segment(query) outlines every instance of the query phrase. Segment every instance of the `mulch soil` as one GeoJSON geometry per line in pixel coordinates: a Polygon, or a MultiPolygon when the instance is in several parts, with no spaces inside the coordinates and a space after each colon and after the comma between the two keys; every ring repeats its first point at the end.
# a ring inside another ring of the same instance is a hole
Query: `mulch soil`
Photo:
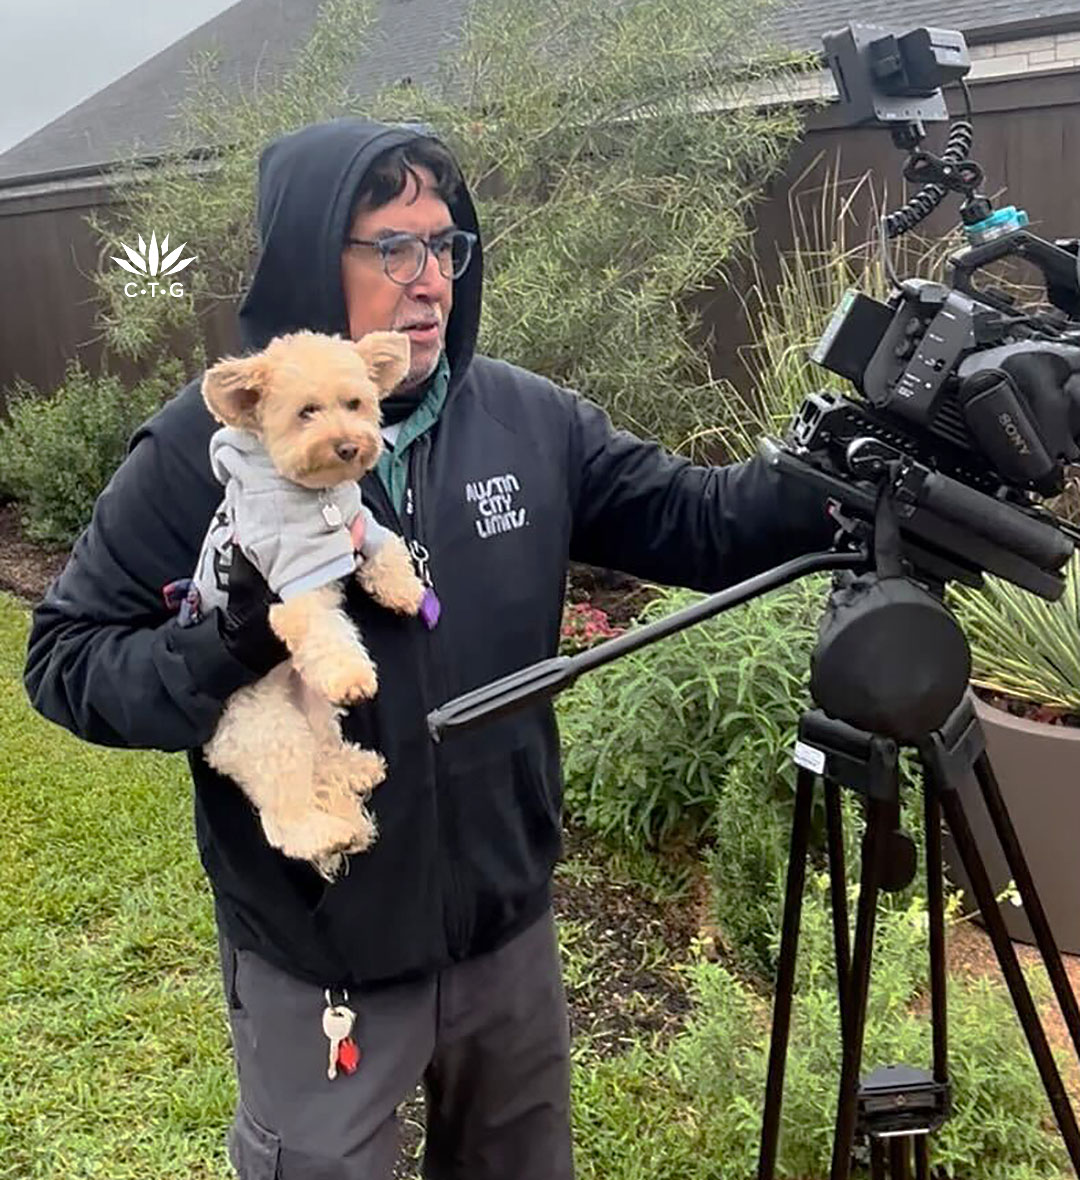
{"type": "Polygon", "coordinates": [[[63,569],[68,553],[67,547],[42,545],[27,540],[20,523],[17,505],[4,503],[0,508],[0,590],[8,591],[30,604],[36,603],[42,596],[49,583],[63,569]]]}

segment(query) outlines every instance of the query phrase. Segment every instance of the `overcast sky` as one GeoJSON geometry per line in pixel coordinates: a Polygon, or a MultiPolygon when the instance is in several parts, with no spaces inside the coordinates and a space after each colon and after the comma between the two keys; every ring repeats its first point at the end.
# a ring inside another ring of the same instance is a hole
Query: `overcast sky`
{"type": "Polygon", "coordinates": [[[0,153],[227,8],[236,0],[0,0],[0,153]]]}

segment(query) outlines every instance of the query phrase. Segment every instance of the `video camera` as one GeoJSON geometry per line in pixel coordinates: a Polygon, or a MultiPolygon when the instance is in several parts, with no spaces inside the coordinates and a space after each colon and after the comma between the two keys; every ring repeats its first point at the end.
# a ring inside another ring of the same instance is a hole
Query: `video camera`
{"type": "Polygon", "coordinates": [[[815,485],[853,518],[852,532],[869,532],[879,485],[888,477],[909,562],[929,579],[979,585],[981,572],[990,571],[1049,599],[1061,596],[1062,570],[1080,533],[1045,509],[1040,500],[1063,490],[1066,466],[1080,459],[1080,327],[1080,280],[1076,242],[1050,243],[1027,229],[1027,214],[1012,207],[994,212],[991,200],[977,192],[984,172],[969,156],[973,138],[971,119],[955,120],[940,157],[924,149],[925,124],[950,119],[940,87],[959,81],[970,114],[970,99],[963,79],[970,69],[966,46],[959,32],[923,28],[898,36],[883,29],[854,25],[824,37],[825,51],[848,123],[889,128],[898,147],[909,151],[904,177],[921,188],[901,209],[882,219],[882,242],[913,230],[952,191],[964,195],[961,216],[966,245],[949,259],[951,282],[903,279],[887,302],[849,291],[812,354],[813,361],[849,380],[862,398],[821,393],[806,399],[783,441],[766,440],[761,450],[775,466],[815,485]],[[977,289],[974,277],[993,263],[1012,256],[1028,261],[1040,270],[1051,306],[1026,311],[1000,291],[977,289]]]}

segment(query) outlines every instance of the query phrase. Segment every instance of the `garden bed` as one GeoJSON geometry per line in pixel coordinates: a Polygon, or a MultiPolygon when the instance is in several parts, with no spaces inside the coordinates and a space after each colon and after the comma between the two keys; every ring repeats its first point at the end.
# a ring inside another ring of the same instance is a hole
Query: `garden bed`
{"type": "Polygon", "coordinates": [[[0,589],[6,590],[30,604],[39,600],[52,579],[58,575],[66,562],[68,551],[66,547],[40,545],[27,540],[20,525],[18,507],[15,503],[0,504],[0,589]]]}
{"type": "MultiPolygon", "coordinates": [[[[724,943],[724,934],[712,925],[703,868],[681,865],[684,888],[679,892],[657,888],[637,880],[632,864],[620,861],[586,831],[572,827],[567,831],[566,856],[556,874],[555,895],[575,1056],[596,1062],[616,1058],[635,1043],[648,1042],[658,1051],[671,1044],[686,1026],[693,1010],[685,965],[698,955],[724,943]]],[[[64,565],[65,550],[33,544],[23,536],[14,506],[0,507],[0,585],[31,606],[64,565]]],[[[649,597],[650,589],[619,575],[603,575],[582,567],[575,570],[569,599],[600,606],[615,625],[625,625],[649,597]]],[[[986,933],[967,923],[953,928],[949,937],[949,962],[953,977],[1000,975],[986,933]]],[[[422,1100],[418,1092],[401,1110],[404,1150],[397,1174],[401,1180],[416,1177],[423,1132],[422,1100]]],[[[1067,1085],[1075,1100],[1080,1100],[1080,1074],[1069,1048],[1065,1027],[1051,999],[1043,1005],[1052,1042],[1065,1053],[1067,1085]]],[[[1075,987],[1080,987],[1080,959],[1067,960],[1067,969],[1075,987]]],[[[1036,957],[1030,948],[1018,948],[1022,963],[1030,966],[1036,957]]]]}

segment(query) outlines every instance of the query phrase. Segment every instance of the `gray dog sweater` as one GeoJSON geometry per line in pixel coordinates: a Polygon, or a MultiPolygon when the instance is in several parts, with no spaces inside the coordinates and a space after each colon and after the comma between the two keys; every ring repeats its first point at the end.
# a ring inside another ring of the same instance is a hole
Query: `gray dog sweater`
{"type": "Polygon", "coordinates": [[[235,542],[265,579],[271,590],[284,600],[328,584],[352,573],[360,561],[373,557],[392,533],[377,522],[363,502],[358,484],[351,480],[327,489],[306,489],[279,474],[258,435],[235,427],[223,427],[212,435],[209,451],[212,472],[226,490],[205,537],[193,578],[202,612],[226,605],[231,546],[235,542]],[[366,521],[360,552],[355,551],[349,527],[360,513],[366,521]]]}

